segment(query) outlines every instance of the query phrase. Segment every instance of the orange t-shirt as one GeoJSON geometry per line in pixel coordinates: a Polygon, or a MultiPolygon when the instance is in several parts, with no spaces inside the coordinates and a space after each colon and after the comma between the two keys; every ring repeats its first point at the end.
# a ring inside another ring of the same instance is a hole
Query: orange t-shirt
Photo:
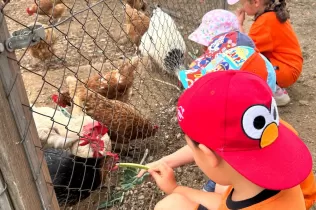
{"type": "MultiPolygon", "coordinates": [[[[314,175],[312,170],[307,178],[299,185],[290,189],[283,190],[272,196],[262,200],[258,202],[258,195],[256,199],[256,203],[251,203],[253,199],[249,199],[248,202],[249,206],[242,208],[240,206],[232,207],[231,208],[227,207],[227,201],[232,190],[232,186],[229,187],[223,195],[222,201],[220,206],[218,210],[229,210],[233,209],[254,210],[270,210],[274,209],[281,210],[308,210],[312,207],[315,202],[316,198],[316,184],[314,175]]],[[[299,134],[291,125],[284,120],[280,119],[280,123],[281,123],[297,135],[299,134]]],[[[260,197],[265,196],[261,194],[260,197]]]]}
{"type": "MultiPolygon", "coordinates": [[[[288,19],[285,23],[281,23],[277,18],[275,12],[266,12],[257,18],[257,20],[253,23],[251,27],[248,35],[252,38],[256,46],[262,54],[268,58],[273,65],[279,67],[280,72],[283,70],[293,72],[287,72],[294,78],[295,82],[302,70],[303,62],[303,58],[301,49],[299,44],[298,39],[288,19]]],[[[292,85],[286,83],[291,83],[294,81],[278,81],[278,83],[285,83],[284,86],[292,85]]],[[[277,80],[282,80],[278,76],[278,71],[276,71],[277,75],[277,80]]],[[[292,78],[285,78],[285,80],[291,80],[292,78]]]]}
{"type": "MultiPolygon", "coordinates": [[[[227,199],[230,197],[232,191],[232,187],[229,188],[223,196],[222,202],[218,210],[242,209],[245,210],[305,210],[305,207],[303,195],[301,190],[299,186],[297,186],[290,189],[284,190],[281,191],[265,200],[258,202],[260,198],[254,198],[247,200],[249,204],[250,204],[256,200],[257,202],[247,207],[242,207],[242,204],[239,202],[232,202],[235,204],[229,204],[232,205],[236,205],[234,206],[227,207],[227,203],[229,203],[227,199]]],[[[264,197],[263,192],[260,197],[264,197]]],[[[244,203],[246,202],[244,201],[240,201],[244,203]]]]}

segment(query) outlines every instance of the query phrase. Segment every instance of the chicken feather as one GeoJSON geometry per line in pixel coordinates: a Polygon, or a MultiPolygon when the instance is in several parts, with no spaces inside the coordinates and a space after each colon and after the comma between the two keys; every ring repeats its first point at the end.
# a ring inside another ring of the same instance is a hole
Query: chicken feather
{"type": "Polygon", "coordinates": [[[114,99],[122,101],[127,102],[131,95],[132,89],[131,88],[135,78],[135,72],[139,62],[138,57],[134,57],[136,58],[132,58],[132,62],[126,61],[123,64],[118,70],[113,70],[103,75],[95,75],[89,78],[86,83],[86,86],[109,99],[114,99]]]}
{"type": "Polygon", "coordinates": [[[128,0],[125,2],[133,8],[137,10],[140,10],[145,11],[147,9],[148,5],[148,3],[146,1],[142,0],[128,0]]]}
{"type": "Polygon", "coordinates": [[[164,70],[173,75],[178,76],[178,71],[182,69],[186,69],[184,59],[187,52],[186,45],[183,38],[181,34],[177,28],[174,21],[168,14],[164,12],[158,7],[153,12],[153,16],[151,17],[149,27],[146,33],[142,36],[141,41],[139,48],[140,51],[143,56],[149,56],[164,70]]]}
{"type": "Polygon", "coordinates": [[[27,11],[27,12],[30,16],[36,13],[37,13],[40,15],[47,15],[54,18],[56,20],[61,18],[66,9],[65,5],[59,0],[53,1],[55,0],[40,0],[38,4],[33,4],[25,10],[27,11]]]}
{"type": "Polygon", "coordinates": [[[29,47],[30,54],[35,58],[40,60],[43,61],[49,59],[55,54],[55,50],[54,45],[56,44],[57,38],[57,37],[55,33],[57,32],[53,31],[53,28],[47,28],[47,25],[43,24],[42,24],[45,29],[45,40],[40,40],[40,42],[35,45],[29,47]]]}
{"type": "MultiPolygon", "coordinates": [[[[83,127],[90,123],[97,123],[91,117],[82,115],[70,118],[68,118],[59,111],[49,107],[38,107],[32,106],[33,116],[35,123],[41,141],[45,148],[66,149],[70,149],[71,153],[82,158],[93,157],[93,152],[88,144],[83,146],[79,145],[79,141],[81,136],[83,136],[83,127]]],[[[107,151],[111,151],[111,142],[109,138],[108,133],[101,138],[104,143],[104,150],[100,152],[105,155],[107,151]]]]}
{"type": "Polygon", "coordinates": [[[94,119],[104,124],[109,128],[110,132],[110,136],[112,140],[117,140],[117,142],[125,144],[134,139],[143,138],[152,136],[157,132],[158,126],[152,124],[152,122],[148,119],[143,117],[134,107],[130,105],[117,100],[110,100],[104,97],[99,94],[90,92],[87,96],[87,98],[83,105],[86,113],[94,119]]]}
{"type": "MultiPolygon", "coordinates": [[[[132,85],[134,81],[135,77],[135,72],[139,65],[139,57],[136,56],[131,59],[131,63],[129,60],[125,60],[118,70],[113,70],[106,73],[102,75],[97,74],[92,76],[82,83],[72,76],[66,77],[66,83],[68,86],[68,90],[61,93],[59,97],[57,96],[53,96],[53,100],[58,104],[63,107],[67,106],[71,106],[72,102],[72,98],[78,93],[83,94],[87,91],[86,89],[96,92],[109,99],[114,99],[126,102],[130,99],[132,92],[132,85]]],[[[75,106],[72,114],[81,113],[80,107],[75,106]]],[[[143,57],[142,62],[146,67],[149,60],[143,57]]],[[[75,104],[80,106],[80,101],[76,101],[75,104]]]]}
{"type": "Polygon", "coordinates": [[[138,9],[134,9],[128,4],[126,4],[126,10],[125,8],[126,15],[125,13],[126,19],[126,31],[128,36],[133,43],[137,46],[139,46],[141,38],[148,29],[149,26],[150,18],[146,16],[143,12],[136,10],[138,9]]]}

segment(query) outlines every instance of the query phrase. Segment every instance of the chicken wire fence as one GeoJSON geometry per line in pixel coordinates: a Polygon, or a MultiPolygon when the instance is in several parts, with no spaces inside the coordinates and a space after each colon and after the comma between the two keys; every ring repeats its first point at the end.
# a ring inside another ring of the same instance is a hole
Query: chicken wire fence
{"type": "MultiPolygon", "coordinates": [[[[209,10],[226,7],[226,0],[193,0],[157,1],[127,0],[127,2],[116,0],[86,1],[72,0],[46,0],[34,1],[20,0],[7,2],[0,18],[1,31],[0,60],[1,80],[21,138],[15,145],[22,145],[33,179],[20,177],[22,183],[31,189],[32,182],[44,209],[72,209],[151,209],[163,195],[152,185],[134,177],[138,170],[117,167],[116,162],[145,164],[174,151],[181,146],[182,134],[177,125],[176,112],[177,99],[182,90],[177,79],[177,72],[182,69],[187,69],[190,62],[201,53],[200,46],[188,40],[188,35],[198,27],[204,14],[209,10]]],[[[6,179],[9,173],[0,167],[3,176],[0,180],[0,203],[20,209],[23,204],[17,207],[14,189],[10,185],[12,179],[6,179]],[[7,193],[7,199],[1,199],[7,193]]],[[[36,196],[26,197],[20,194],[22,202],[29,202],[34,210],[36,196]]],[[[7,157],[1,160],[13,161],[7,157]]]]}

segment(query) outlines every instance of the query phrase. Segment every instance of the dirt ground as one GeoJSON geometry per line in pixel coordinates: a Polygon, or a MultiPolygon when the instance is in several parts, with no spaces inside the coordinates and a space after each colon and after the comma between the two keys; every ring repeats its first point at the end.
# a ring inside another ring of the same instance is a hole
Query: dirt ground
{"type": "MultiPolygon", "coordinates": [[[[25,49],[16,51],[21,67],[21,71],[30,102],[38,106],[52,106],[51,95],[64,87],[64,78],[69,75],[77,75],[81,78],[86,78],[90,75],[111,70],[117,68],[122,61],[121,57],[131,57],[135,51],[132,45],[124,42],[124,35],[122,31],[124,20],[122,4],[116,0],[108,0],[90,10],[77,15],[77,20],[69,21],[57,27],[58,41],[55,47],[56,51],[55,56],[52,60],[43,62],[34,61],[25,49]]],[[[156,66],[153,64],[138,70],[137,76],[133,89],[132,105],[159,124],[160,129],[156,136],[147,140],[138,141],[134,144],[142,145],[141,150],[122,157],[122,161],[140,162],[145,146],[150,150],[145,163],[151,162],[175,151],[184,145],[183,135],[177,125],[175,117],[176,111],[176,100],[180,92],[173,87],[154,80],[157,79],[174,84],[178,84],[174,79],[160,71],[156,66]]],[[[289,93],[292,100],[289,106],[280,109],[281,117],[292,124],[309,147],[315,160],[316,152],[315,144],[316,130],[312,128],[316,123],[316,109],[314,83],[315,85],[316,74],[313,68],[316,64],[315,55],[315,46],[313,32],[313,21],[316,17],[314,10],[316,3],[312,0],[290,0],[289,7],[291,11],[291,20],[299,38],[305,59],[303,72],[298,82],[293,87],[289,88],[289,93]]],[[[180,30],[185,38],[199,25],[199,20],[205,12],[214,8],[219,8],[223,5],[214,5],[215,0],[210,0],[203,3],[199,2],[194,6],[190,0],[177,0],[168,5],[163,1],[159,2],[171,11],[175,11],[174,16],[180,30]]],[[[156,202],[165,196],[153,183],[147,182],[127,193],[122,204],[111,209],[152,209],[156,202]]],[[[29,17],[25,11],[27,5],[29,5],[34,1],[28,0],[13,1],[6,8],[7,20],[10,32],[20,29],[26,25],[33,24],[37,17],[29,17]]],[[[179,184],[197,188],[201,188],[205,180],[201,171],[194,164],[175,169],[179,184]]],[[[111,193],[116,184],[113,180],[118,179],[114,173],[106,186],[96,192],[89,198],[75,206],[71,209],[95,209],[101,203],[106,200],[106,196],[111,193]]],[[[87,7],[87,1],[66,0],[66,5],[70,8],[63,19],[69,16],[70,12],[74,13],[87,7]]],[[[197,47],[187,42],[190,53],[197,54],[197,47]]],[[[37,21],[47,24],[48,18],[39,16],[37,21]]],[[[249,18],[247,24],[252,24],[249,18]]],[[[94,0],[91,4],[98,2],[94,0]]]]}

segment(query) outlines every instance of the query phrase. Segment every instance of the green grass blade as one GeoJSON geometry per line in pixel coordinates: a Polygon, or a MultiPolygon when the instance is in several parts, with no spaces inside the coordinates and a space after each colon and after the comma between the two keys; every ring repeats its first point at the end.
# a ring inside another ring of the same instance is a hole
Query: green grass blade
{"type": "Polygon", "coordinates": [[[144,165],[133,163],[118,163],[116,164],[120,167],[126,167],[135,168],[148,170],[150,168],[144,165]]]}

